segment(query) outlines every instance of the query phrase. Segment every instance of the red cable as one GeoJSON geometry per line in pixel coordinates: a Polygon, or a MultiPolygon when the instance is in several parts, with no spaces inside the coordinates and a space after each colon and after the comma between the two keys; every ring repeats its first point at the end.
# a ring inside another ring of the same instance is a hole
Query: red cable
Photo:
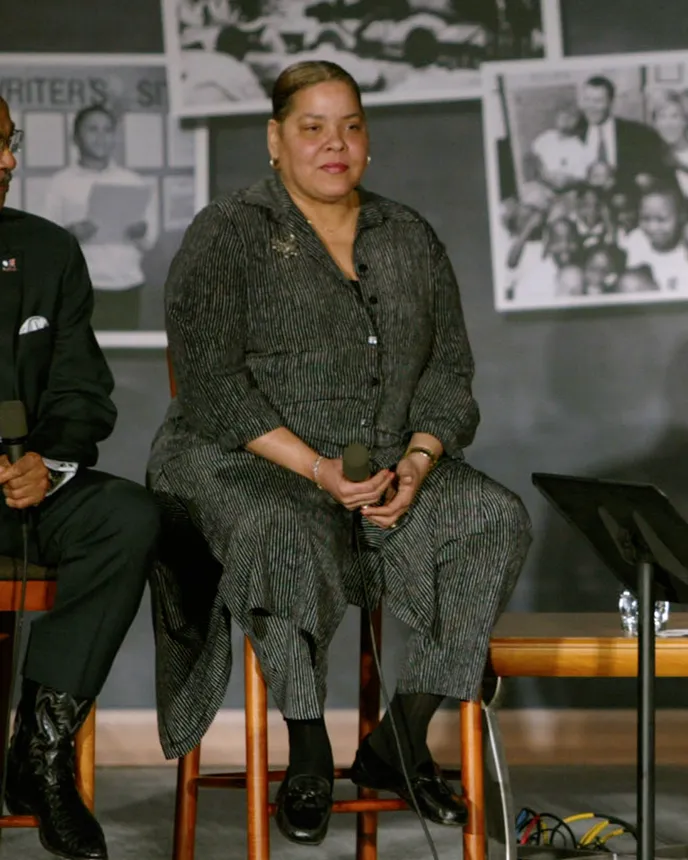
{"type": "Polygon", "coordinates": [[[524,831],[520,841],[520,845],[526,845],[529,838],[534,829],[538,824],[540,820],[540,815],[537,815],[532,819],[524,829],[524,831]]]}

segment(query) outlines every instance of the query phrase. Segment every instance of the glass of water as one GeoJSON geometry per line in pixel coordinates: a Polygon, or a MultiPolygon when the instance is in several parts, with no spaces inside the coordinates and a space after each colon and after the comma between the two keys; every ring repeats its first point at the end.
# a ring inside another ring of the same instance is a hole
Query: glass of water
{"type": "MultiPolygon", "coordinates": [[[[618,604],[622,629],[625,635],[630,637],[638,635],[638,622],[639,614],[637,597],[629,590],[623,590],[620,595],[618,604]]],[[[655,633],[658,633],[666,628],[669,619],[670,605],[668,601],[656,601],[654,607],[654,615],[655,633]]]]}

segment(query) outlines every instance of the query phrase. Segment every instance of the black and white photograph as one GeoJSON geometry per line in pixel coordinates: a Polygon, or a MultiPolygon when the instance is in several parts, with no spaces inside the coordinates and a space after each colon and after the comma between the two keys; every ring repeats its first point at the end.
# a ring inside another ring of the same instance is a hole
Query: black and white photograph
{"type": "Polygon", "coordinates": [[[499,311],[644,303],[688,300],[688,52],[581,57],[551,62],[497,63],[484,67],[484,121],[495,303],[499,311]]]}
{"type": "Polygon", "coordinates": [[[483,61],[562,56],[559,0],[161,0],[173,113],[179,117],[211,116],[268,112],[271,89],[281,70],[298,61],[322,60],[335,62],[350,72],[360,84],[366,105],[455,100],[481,97],[479,67],[483,61]]]}
{"type": "Polygon", "coordinates": [[[94,288],[93,328],[104,347],[164,346],[163,288],[169,265],[197,208],[196,166],[198,138],[202,138],[205,132],[186,127],[170,114],[165,59],[158,55],[4,55],[0,59],[0,93],[9,104],[16,127],[24,134],[7,204],[44,217],[68,229],[80,243],[94,288]]]}

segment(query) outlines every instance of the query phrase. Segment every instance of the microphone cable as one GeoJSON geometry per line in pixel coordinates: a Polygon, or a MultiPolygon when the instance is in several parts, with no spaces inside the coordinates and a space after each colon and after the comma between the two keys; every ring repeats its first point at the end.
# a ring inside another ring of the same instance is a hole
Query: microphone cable
{"type": "Polygon", "coordinates": [[[422,826],[433,860],[439,860],[439,856],[425,819],[420,810],[406,765],[403,748],[399,731],[391,705],[391,701],[384,678],[379,652],[377,646],[372,617],[373,609],[363,568],[363,554],[361,550],[359,530],[360,511],[355,511],[353,521],[354,541],[357,555],[368,619],[374,661],[379,678],[383,701],[390,720],[405,782],[412,802],[413,808],[422,826]]]}
{"type": "MultiPolygon", "coordinates": [[[[4,748],[4,763],[0,788],[0,816],[4,813],[7,782],[7,776],[9,765],[9,752],[12,733],[11,728],[11,719],[19,669],[20,651],[25,614],[29,561],[29,531],[28,512],[21,510],[22,558],[21,591],[19,607],[14,627],[12,644],[13,654],[9,692],[6,712],[3,716],[5,720],[6,734],[4,748]]],[[[16,562],[13,582],[16,582],[16,562]]]]}

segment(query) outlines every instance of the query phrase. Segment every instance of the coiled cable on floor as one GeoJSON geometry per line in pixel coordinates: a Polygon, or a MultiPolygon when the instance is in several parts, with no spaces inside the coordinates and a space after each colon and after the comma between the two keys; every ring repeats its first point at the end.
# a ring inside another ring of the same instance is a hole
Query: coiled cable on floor
{"type": "Polygon", "coordinates": [[[636,829],[626,821],[615,816],[594,812],[577,813],[563,818],[552,813],[542,812],[538,813],[529,808],[523,808],[516,817],[515,825],[517,842],[522,846],[529,845],[542,846],[549,845],[576,850],[584,849],[608,851],[607,842],[612,839],[627,834],[637,839],[636,829]],[[593,822],[587,831],[579,838],[575,836],[571,825],[581,821],[589,821],[593,822]],[[612,829],[605,833],[611,827],[612,829]]]}

